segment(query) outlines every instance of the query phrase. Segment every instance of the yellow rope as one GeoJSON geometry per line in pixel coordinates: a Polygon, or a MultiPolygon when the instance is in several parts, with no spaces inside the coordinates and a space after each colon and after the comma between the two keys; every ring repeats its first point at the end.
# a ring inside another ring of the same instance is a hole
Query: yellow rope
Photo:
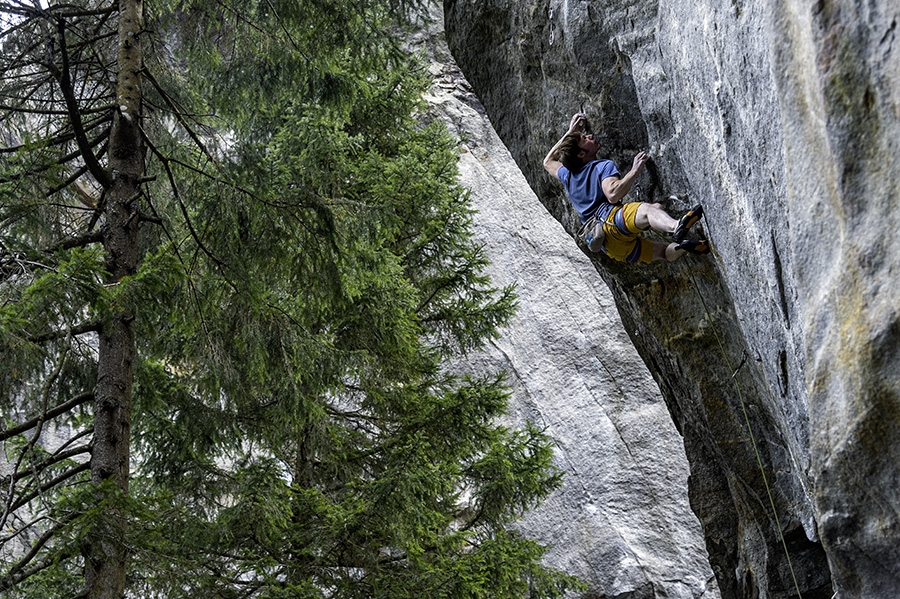
{"type": "Polygon", "coordinates": [[[739,365],[737,369],[733,369],[710,312],[692,272],[686,266],[685,268],[692,282],[705,311],[726,365],[733,373],[732,377],[737,391],[749,435],[751,440],[775,521],[776,527],[782,543],[798,598],[803,599],[800,591],[798,582],[794,571],[786,541],[782,531],[772,492],[767,479],[759,450],[750,422],[748,413],[739,383],[736,376],[744,362],[739,365]]]}

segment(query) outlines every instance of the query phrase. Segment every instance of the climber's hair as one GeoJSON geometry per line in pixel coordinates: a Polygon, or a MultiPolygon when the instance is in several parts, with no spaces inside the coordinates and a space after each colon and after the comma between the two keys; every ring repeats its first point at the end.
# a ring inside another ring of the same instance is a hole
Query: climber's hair
{"type": "Polygon", "coordinates": [[[558,152],[558,160],[571,172],[578,172],[584,165],[584,161],[579,155],[582,151],[579,144],[583,135],[581,131],[569,131],[562,139],[559,145],[558,152]]]}

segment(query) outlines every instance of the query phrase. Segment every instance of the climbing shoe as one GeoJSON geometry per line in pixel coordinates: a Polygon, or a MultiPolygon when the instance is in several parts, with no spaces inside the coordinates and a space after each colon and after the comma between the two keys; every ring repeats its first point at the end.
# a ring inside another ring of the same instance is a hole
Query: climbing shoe
{"type": "Polygon", "coordinates": [[[703,206],[698,204],[681,217],[672,235],[675,241],[679,243],[683,241],[691,227],[703,216],[703,206]]]}
{"type": "Polygon", "coordinates": [[[702,239],[700,240],[687,240],[683,241],[676,246],[676,249],[685,251],[693,254],[700,255],[708,254],[710,251],[708,240],[702,239]]]}

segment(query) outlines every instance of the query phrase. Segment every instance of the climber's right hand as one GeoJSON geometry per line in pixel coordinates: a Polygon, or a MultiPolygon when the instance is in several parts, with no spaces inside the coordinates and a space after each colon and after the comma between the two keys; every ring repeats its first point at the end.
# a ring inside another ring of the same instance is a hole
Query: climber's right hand
{"type": "Polygon", "coordinates": [[[585,113],[577,113],[572,116],[570,124],[569,131],[583,130],[587,124],[587,119],[585,113]]]}

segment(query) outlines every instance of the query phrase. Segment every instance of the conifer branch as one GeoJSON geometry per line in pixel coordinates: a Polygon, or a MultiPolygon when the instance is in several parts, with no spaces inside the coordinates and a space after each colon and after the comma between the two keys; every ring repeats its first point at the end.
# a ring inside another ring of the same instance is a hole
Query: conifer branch
{"type": "MultiPolygon", "coordinates": [[[[178,203],[181,212],[192,238],[198,245],[202,252],[210,258],[217,265],[223,268],[227,268],[227,264],[206,247],[193,225],[179,190],[174,174],[171,169],[170,162],[178,162],[162,154],[149,138],[142,130],[147,146],[153,154],[157,156],[161,162],[166,172],[167,177],[174,196],[178,203]]],[[[237,288],[234,284],[228,281],[236,290],[237,288]]]]}
{"type": "Polygon", "coordinates": [[[89,9],[80,7],[69,3],[40,7],[39,3],[26,4],[22,2],[7,2],[0,2],[0,12],[8,13],[27,18],[40,18],[47,19],[51,17],[72,18],[80,18],[96,16],[108,16],[118,11],[117,3],[112,3],[105,8],[89,9]]]}
{"type": "MultiPolygon", "coordinates": [[[[443,277],[441,283],[433,288],[428,296],[420,301],[416,309],[417,313],[424,313],[425,309],[436,297],[441,292],[458,286],[460,282],[465,280],[465,275],[471,272],[471,267],[467,262],[461,270],[452,271],[453,276],[443,277]]],[[[422,319],[425,323],[443,319],[443,317],[439,317],[432,315],[422,319]]]]}
{"type": "Polygon", "coordinates": [[[52,6],[47,11],[55,16],[63,18],[82,18],[96,16],[100,16],[107,18],[119,11],[117,2],[113,2],[106,8],[88,9],[80,8],[72,4],[64,4],[52,6]]]}
{"type": "MultiPolygon", "coordinates": [[[[85,471],[90,471],[90,461],[86,461],[62,473],[26,495],[19,498],[19,500],[9,504],[8,513],[12,513],[24,506],[45,492],[53,488],[71,478],[85,471]]],[[[10,500],[15,496],[10,494],[10,500]]]]}
{"type": "MultiPolygon", "coordinates": [[[[165,235],[172,244],[173,250],[180,264],[187,266],[187,262],[182,255],[174,238],[163,220],[159,215],[148,193],[147,200],[148,204],[154,217],[162,228],[165,235]]],[[[199,299],[199,293],[192,278],[188,278],[187,283],[191,299],[196,306],[198,314],[200,318],[202,329],[207,338],[211,342],[211,337],[208,324],[205,316],[201,308],[201,303],[199,299]]],[[[151,142],[147,139],[148,147],[152,146],[151,142]]]]}
{"type": "MultiPolygon", "coordinates": [[[[59,184],[53,187],[45,194],[47,198],[75,183],[76,187],[75,193],[79,198],[82,204],[89,208],[97,208],[98,200],[85,191],[82,186],[78,184],[78,180],[88,171],[87,165],[83,165],[65,180],[59,184]]],[[[108,146],[105,143],[97,155],[101,156],[105,154],[108,146]]],[[[107,130],[103,137],[108,137],[109,130],[107,130]]]]}
{"type": "Polygon", "coordinates": [[[22,448],[14,464],[10,478],[6,505],[3,513],[0,517],[0,529],[4,528],[9,515],[15,510],[10,507],[14,494],[16,480],[14,475],[18,470],[27,453],[31,452],[40,437],[47,414],[47,405],[53,384],[57,379],[65,363],[71,344],[72,337],[70,333],[66,338],[67,344],[61,349],[53,370],[43,383],[41,393],[42,413],[38,416],[34,427],[35,431],[28,443],[22,448]]]}
{"type": "Polygon", "coordinates": [[[99,331],[101,325],[99,321],[89,321],[72,326],[67,329],[53,331],[39,335],[28,337],[28,341],[35,343],[43,343],[48,341],[60,339],[70,335],[74,337],[80,335],[91,332],[95,332],[99,331]]]}
{"type": "MultiPolygon", "coordinates": [[[[66,179],[60,183],[50,188],[44,196],[48,198],[61,191],[77,181],[81,177],[88,172],[87,166],[83,165],[77,169],[66,179]]],[[[76,196],[78,194],[82,204],[84,204],[90,208],[94,208],[95,206],[84,201],[76,189],[76,196]]]]}
{"type": "MultiPolygon", "coordinates": [[[[4,592],[14,587],[25,580],[45,569],[77,555],[77,550],[74,545],[67,545],[63,550],[48,557],[14,576],[7,575],[0,579],[0,592],[4,592]]],[[[74,599],[81,599],[86,596],[83,593],[71,598],[74,599]]]]}
{"type": "Polygon", "coordinates": [[[90,447],[86,444],[55,453],[39,463],[32,465],[29,469],[21,471],[15,471],[10,474],[13,484],[23,479],[33,476],[36,478],[43,470],[67,459],[90,452],[90,447]]]}
{"type": "Polygon", "coordinates": [[[30,521],[26,522],[23,520],[18,520],[23,523],[17,528],[10,528],[9,534],[3,537],[0,537],[0,547],[1,547],[10,541],[23,533],[32,529],[41,522],[52,519],[49,515],[45,514],[36,517],[30,521]]]}
{"type": "Polygon", "coordinates": [[[51,538],[78,516],[78,511],[72,511],[44,532],[34,543],[31,548],[19,561],[12,565],[5,575],[5,579],[12,579],[32,561],[51,538]]]}
{"type": "Polygon", "coordinates": [[[266,2],[273,14],[277,23],[291,44],[294,50],[308,61],[310,61],[310,58],[297,43],[296,41],[289,31],[281,18],[278,14],[276,8],[270,0],[266,0],[266,2]]]}
{"type": "MultiPolygon", "coordinates": [[[[259,202],[262,204],[276,208],[284,208],[285,204],[268,201],[256,194],[251,190],[220,177],[195,166],[187,163],[177,158],[164,155],[152,142],[151,140],[142,129],[145,140],[151,150],[163,163],[168,168],[167,164],[173,164],[183,168],[203,177],[215,183],[227,186],[255,201],[259,202]]],[[[218,163],[213,162],[214,166],[218,163]]]]}
{"type": "Polygon", "coordinates": [[[155,88],[171,111],[171,113],[182,126],[195,144],[213,165],[217,165],[218,161],[199,138],[198,134],[194,131],[184,118],[183,111],[179,109],[166,91],[157,81],[149,69],[143,68],[142,73],[144,76],[155,88]]]}
{"type": "MultiPolygon", "coordinates": [[[[75,136],[74,132],[62,133],[58,130],[55,135],[41,140],[47,146],[57,146],[73,140],[75,136]]],[[[98,110],[100,116],[93,119],[83,125],[85,132],[93,130],[98,126],[111,120],[111,114],[98,110]]],[[[81,150],[76,150],[57,159],[52,165],[59,165],[64,164],[81,155],[81,150]]],[[[17,145],[4,147],[0,148],[0,154],[7,153],[15,153],[29,148],[26,144],[19,144],[17,145]]],[[[109,137],[109,130],[108,128],[94,139],[89,141],[89,145],[91,149],[109,137]]],[[[45,168],[31,172],[40,172],[47,169],[45,168]]]]}
{"type": "MultiPolygon", "coordinates": [[[[8,112],[14,112],[20,114],[32,114],[46,116],[68,116],[69,110],[61,110],[32,108],[28,108],[21,106],[15,106],[7,104],[0,104],[0,110],[8,112]]],[[[114,109],[114,105],[104,105],[94,108],[81,109],[81,114],[84,115],[109,112],[114,109]]],[[[16,151],[22,147],[17,148],[0,148],[0,152],[5,152],[16,151]]]]}
{"type": "Polygon", "coordinates": [[[268,35],[268,32],[263,29],[251,20],[246,18],[242,13],[236,10],[232,6],[221,0],[217,0],[216,4],[222,8],[227,12],[232,14],[235,18],[237,22],[240,22],[261,34],[268,35]]]}
{"type": "Polygon", "coordinates": [[[93,399],[93,392],[87,392],[76,396],[71,399],[48,410],[40,416],[29,420],[23,423],[0,432],[0,441],[3,441],[11,437],[22,433],[36,427],[39,422],[52,419],[81,405],[93,399]]]}
{"type": "Polygon", "coordinates": [[[67,447],[74,444],[84,437],[89,436],[93,434],[93,430],[91,427],[87,427],[80,432],[74,435],[64,442],[56,451],[53,455],[61,454],[63,451],[67,451],[67,447]]]}
{"type": "Polygon", "coordinates": [[[43,12],[36,3],[30,6],[20,2],[2,2],[0,5],[0,11],[22,17],[33,18],[37,16],[41,16],[43,12]]]}

